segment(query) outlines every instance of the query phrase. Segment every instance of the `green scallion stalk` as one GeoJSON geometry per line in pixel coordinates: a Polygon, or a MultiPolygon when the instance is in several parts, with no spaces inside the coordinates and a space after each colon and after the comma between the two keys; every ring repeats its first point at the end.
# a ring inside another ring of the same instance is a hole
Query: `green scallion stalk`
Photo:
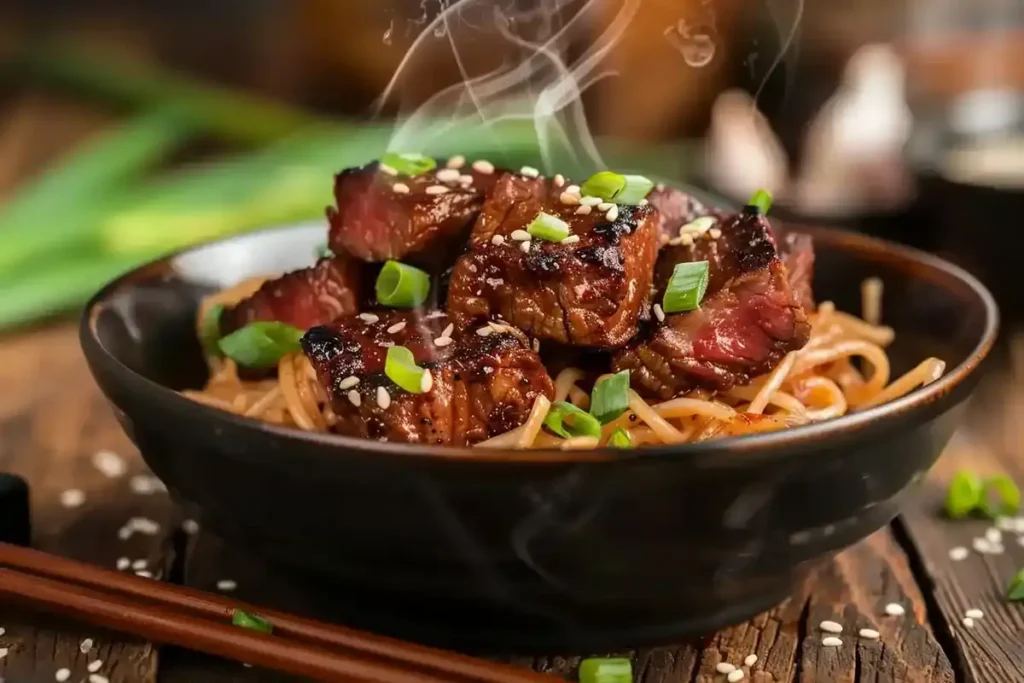
{"type": "Polygon", "coordinates": [[[436,162],[433,158],[417,153],[397,153],[391,152],[381,156],[380,163],[393,169],[399,173],[408,176],[416,176],[430,171],[436,168],[436,162]]]}
{"type": "Polygon", "coordinates": [[[385,374],[399,387],[411,393],[425,393],[424,381],[427,370],[416,365],[414,356],[411,350],[403,346],[393,346],[388,349],[385,362],[385,374]]]}
{"type": "Polygon", "coordinates": [[[318,259],[328,258],[332,258],[334,254],[327,244],[322,244],[317,247],[314,251],[314,257],[318,259]]]}
{"type": "Polygon", "coordinates": [[[580,683],[632,683],[633,675],[631,661],[625,658],[591,658],[583,660],[580,664],[578,678],[580,683]]]}
{"type": "Polygon", "coordinates": [[[614,429],[608,440],[608,446],[616,448],[624,448],[626,449],[634,447],[633,439],[630,433],[622,427],[614,429]]]}
{"type": "Polygon", "coordinates": [[[625,175],[625,184],[623,188],[615,197],[614,201],[619,204],[628,205],[636,205],[650,193],[654,186],[654,182],[642,175],[625,175]]]}
{"type": "Polygon", "coordinates": [[[564,438],[583,436],[600,437],[601,431],[601,424],[596,418],[571,403],[560,401],[552,404],[543,424],[554,433],[564,438]]]}
{"type": "Polygon", "coordinates": [[[1024,600],[1024,568],[1015,574],[1011,580],[1006,590],[1006,596],[1009,601],[1019,601],[1024,600]]]}
{"type": "Polygon", "coordinates": [[[590,413],[603,424],[607,424],[621,415],[628,409],[629,398],[630,376],[629,370],[623,370],[597,383],[594,388],[591,397],[590,413]]]}
{"type": "Polygon", "coordinates": [[[662,308],[665,313],[675,313],[693,310],[699,307],[707,288],[709,277],[708,273],[709,265],[707,261],[680,263],[675,266],[663,297],[662,308]]]}
{"type": "Polygon", "coordinates": [[[945,504],[945,509],[948,516],[953,519],[963,519],[972,513],[981,503],[984,496],[984,487],[980,478],[972,472],[965,470],[961,470],[956,473],[948,488],[945,504]]]}
{"type": "Polygon", "coordinates": [[[221,317],[226,307],[222,304],[217,304],[208,310],[202,322],[200,340],[205,353],[209,356],[220,356],[221,352],[218,343],[222,336],[220,324],[221,317]]]}
{"type": "Polygon", "coordinates": [[[232,624],[237,627],[260,632],[267,634],[272,634],[273,630],[273,626],[269,621],[258,615],[254,614],[250,614],[244,611],[236,609],[232,614],[232,624]]]}
{"type": "Polygon", "coordinates": [[[375,289],[378,302],[383,305],[396,308],[414,308],[421,305],[428,297],[430,289],[430,278],[429,274],[415,267],[393,260],[385,263],[378,276],[375,289]]]}
{"type": "Polygon", "coordinates": [[[301,329],[284,323],[272,321],[258,321],[245,326],[221,338],[218,342],[218,346],[222,353],[244,367],[259,368],[273,367],[281,358],[290,353],[301,351],[300,341],[304,333],[301,329]]]}
{"type": "Polygon", "coordinates": [[[982,483],[983,492],[978,504],[980,511],[987,517],[991,519],[1001,516],[1011,516],[1017,514],[1021,503],[1021,492],[1013,480],[1005,474],[1001,474],[984,479],[982,483]]]}
{"type": "Polygon", "coordinates": [[[610,171],[602,171],[592,175],[582,184],[580,189],[582,195],[599,197],[604,200],[609,202],[614,201],[619,194],[626,186],[626,177],[620,174],[610,171]]]}
{"type": "Polygon", "coordinates": [[[545,240],[555,242],[559,242],[569,236],[570,232],[569,224],[556,216],[541,211],[531,222],[527,227],[527,232],[534,237],[545,240]]]}
{"type": "Polygon", "coordinates": [[[766,190],[762,189],[754,193],[748,203],[747,206],[755,208],[763,215],[767,215],[772,203],[772,194],[766,190]]]}

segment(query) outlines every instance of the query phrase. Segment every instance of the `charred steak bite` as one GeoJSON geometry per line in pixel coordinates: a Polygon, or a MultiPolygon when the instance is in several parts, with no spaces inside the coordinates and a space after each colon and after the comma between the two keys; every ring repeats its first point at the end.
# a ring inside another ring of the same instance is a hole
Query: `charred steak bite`
{"type": "Polygon", "coordinates": [[[664,249],[661,258],[687,262],[707,259],[709,263],[709,282],[705,297],[698,308],[691,311],[659,315],[646,335],[618,353],[612,361],[615,371],[630,370],[634,388],[649,396],[669,398],[696,387],[722,391],[747,383],[754,377],[770,372],[787,353],[802,348],[809,336],[810,328],[805,311],[790,285],[786,270],[778,255],[773,234],[767,220],[755,210],[748,208],[720,223],[720,237],[704,236],[684,250],[664,249]],[[705,242],[715,242],[717,247],[705,246],[705,242]]]}
{"type": "Polygon", "coordinates": [[[568,344],[607,348],[621,346],[634,336],[643,303],[648,297],[657,250],[656,213],[649,205],[635,206],[593,203],[591,198],[580,199],[578,189],[541,178],[507,174],[498,180],[471,232],[470,251],[459,258],[451,277],[447,302],[448,313],[460,329],[475,321],[500,317],[533,336],[568,344]],[[569,237],[557,242],[530,236],[526,229],[542,212],[568,223],[569,237]]]}
{"type": "Polygon", "coordinates": [[[334,191],[336,206],[327,208],[327,216],[330,223],[329,246],[336,253],[346,253],[367,262],[379,262],[394,259],[431,266],[447,263],[460,248],[483,204],[485,195],[496,181],[496,174],[489,164],[464,165],[456,159],[447,161],[457,168],[440,163],[436,168],[414,175],[407,175],[376,161],[361,168],[346,169],[335,176],[334,191]]]}
{"type": "Polygon", "coordinates": [[[471,445],[520,426],[527,418],[538,394],[553,398],[553,383],[541,361],[521,332],[503,324],[477,326],[469,330],[458,330],[443,312],[400,311],[382,308],[374,312],[343,318],[308,331],[301,343],[316,370],[320,382],[326,387],[337,422],[332,429],[341,434],[385,441],[460,446],[471,445]],[[417,394],[402,389],[384,372],[388,349],[396,344],[411,350],[417,366],[430,371],[429,390],[417,394]]]}
{"type": "Polygon", "coordinates": [[[314,266],[289,273],[264,283],[255,293],[223,312],[221,319],[221,329],[225,334],[256,321],[276,321],[286,323],[304,330],[330,321],[339,316],[353,314],[359,310],[358,303],[362,286],[359,264],[345,255],[321,258],[314,266]]]}

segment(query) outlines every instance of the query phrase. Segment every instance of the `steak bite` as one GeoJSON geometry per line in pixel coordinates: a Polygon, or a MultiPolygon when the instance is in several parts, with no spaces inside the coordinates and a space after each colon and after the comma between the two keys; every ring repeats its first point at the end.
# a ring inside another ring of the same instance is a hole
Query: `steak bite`
{"type": "Polygon", "coordinates": [[[538,395],[553,398],[553,383],[540,359],[521,332],[506,325],[494,324],[456,332],[447,315],[439,311],[423,316],[422,312],[381,309],[374,313],[348,317],[308,330],[301,343],[330,399],[337,421],[333,428],[338,433],[383,441],[461,446],[475,444],[524,424],[538,395]],[[388,348],[401,344],[411,351],[417,365],[432,373],[425,393],[409,393],[384,374],[388,348]]]}
{"type": "MultiPolygon", "coordinates": [[[[613,360],[614,371],[630,370],[634,387],[645,395],[668,398],[697,387],[713,390],[726,390],[772,370],[787,353],[802,348],[809,336],[810,328],[805,311],[790,285],[786,270],[778,255],[773,234],[767,220],[755,210],[749,208],[720,222],[718,238],[708,234],[686,247],[664,250],[659,260],[668,260],[673,267],[676,263],[709,260],[709,283],[703,302],[696,310],[665,315],[663,320],[655,321],[646,335],[618,353],[613,360]]],[[[672,272],[670,268],[660,267],[659,272],[672,272]]]]}
{"type": "Polygon", "coordinates": [[[673,239],[677,237],[681,227],[710,212],[704,205],[691,195],[680,190],[662,185],[658,185],[648,196],[649,204],[658,210],[658,224],[659,244],[663,246],[673,239]]]}
{"type": "Polygon", "coordinates": [[[328,322],[341,315],[350,315],[357,312],[361,289],[361,276],[359,264],[346,256],[335,256],[320,259],[314,266],[289,273],[266,282],[253,294],[222,313],[221,328],[225,334],[256,321],[276,321],[286,323],[304,330],[328,322]]]}
{"type": "Polygon", "coordinates": [[[346,169],[335,176],[334,191],[336,206],[327,208],[327,216],[330,223],[329,246],[336,253],[347,253],[363,261],[378,262],[394,259],[431,266],[451,261],[460,248],[483,204],[485,195],[494,184],[497,176],[489,165],[476,165],[482,172],[471,167],[450,168],[440,165],[435,169],[413,176],[397,173],[377,161],[360,168],[346,169]]]}
{"type": "Polygon", "coordinates": [[[533,336],[569,344],[599,347],[620,347],[635,335],[642,306],[649,295],[657,249],[656,212],[648,205],[634,206],[606,204],[585,207],[560,185],[543,179],[507,174],[498,181],[473,228],[469,252],[460,257],[450,278],[447,311],[460,329],[475,321],[499,317],[533,336]],[[557,243],[535,237],[526,241],[528,226],[542,211],[568,223],[569,237],[557,243]]]}

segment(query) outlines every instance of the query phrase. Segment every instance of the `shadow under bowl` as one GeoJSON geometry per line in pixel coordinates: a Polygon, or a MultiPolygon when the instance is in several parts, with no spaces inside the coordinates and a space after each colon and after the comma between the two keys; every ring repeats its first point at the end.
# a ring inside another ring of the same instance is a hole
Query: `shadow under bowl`
{"type": "Polygon", "coordinates": [[[808,227],[817,249],[816,294],[846,310],[858,312],[860,282],[875,275],[885,280],[883,312],[898,334],[889,352],[895,374],[934,354],[948,363],[942,379],[889,404],[827,422],[771,433],[691,445],[620,452],[501,452],[381,443],[276,427],[211,409],[181,397],[175,390],[202,386],[206,373],[194,331],[196,307],[202,295],[254,275],[305,266],[324,232],[319,224],[249,234],[178,253],[121,276],[93,297],[81,324],[81,340],[90,368],[129,436],[175,496],[199,509],[200,522],[224,538],[281,566],[318,616],[438,646],[491,652],[594,651],[699,635],[748,618],[784,599],[812,565],[880,528],[896,516],[901,502],[943,451],[997,333],[998,313],[990,294],[969,274],[928,254],[854,234],[808,227]]]}

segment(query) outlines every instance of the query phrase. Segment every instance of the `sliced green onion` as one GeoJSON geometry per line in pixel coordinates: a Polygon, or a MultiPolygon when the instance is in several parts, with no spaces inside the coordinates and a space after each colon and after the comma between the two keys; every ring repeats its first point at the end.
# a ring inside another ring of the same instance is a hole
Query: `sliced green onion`
{"type": "Polygon", "coordinates": [[[992,519],[1001,516],[1012,516],[1018,512],[1021,502],[1021,492],[1013,480],[1004,474],[986,478],[982,483],[983,492],[979,502],[980,510],[988,517],[992,519]]]}
{"type": "Polygon", "coordinates": [[[203,319],[200,340],[205,353],[209,356],[220,356],[221,352],[218,346],[218,342],[221,338],[220,325],[220,320],[225,307],[223,304],[217,304],[209,309],[203,319]]]}
{"type": "Polygon", "coordinates": [[[333,252],[327,244],[322,244],[317,247],[314,251],[314,256],[318,259],[325,258],[329,258],[334,256],[333,252]]]}
{"type": "Polygon", "coordinates": [[[630,205],[636,205],[650,193],[654,186],[654,182],[642,175],[625,175],[625,186],[615,197],[615,202],[619,204],[630,205]]]}
{"type": "Polygon", "coordinates": [[[568,402],[560,401],[553,403],[543,424],[556,434],[564,438],[583,436],[601,437],[601,425],[599,421],[587,412],[568,402]]]}
{"type": "Polygon", "coordinates": [[[594,174],[583,183],[580,188],[582,196],[592,196],[599,197],[607,201],[613,201],[626,186],[626,177],[620,174],[609,171],[603,171],[594,174]]]}
{"type": "Polygon", "coordinates": [[[631,661],[625,658],[591,658],[581,661],[578,678],[580,683],[632,683],[633,677],[631,661]]]}
{"type": "Polygon", "coordinates": [[[258,321],[245,326],[220,339],[217,344],[222,353],[244,367],[263,368],[274,366],[285,354],[301,351],[300,340],[304,333],[301,329],[284,323],[271,321],[258,321]]]}
{"type": "Polygon", "coordinates": [[[632,435],[625,429],[620,427],[613,431],[608,440],[608,446],[616,448],[633,448],[634,446],[632,435]]]}
{"type": "Polygon", "coordinates": [[[404,175],[413,176],[428,172],[436,167],[436,162],[433,158],[417,153],[387,153],[381,158],[380,163],[393,169],[404,175]]]}
{"type": "Polygon", "coordinates": [[[602,424],[606,424],[618,417],[628,409],[630,378],[630,370],[624,370],[609,377],[597,383],[592,391],[590,413],[599,420],[602,424]]]}
{"type": "Polygon", "coordinates": [[[426,370],[416,365],[414,356],[411,350],[404,346],[393,346],[388,349],[385,364],[385,374],[399,387],[411,393],[424,393],[423,384],[423,378],[426,370]]]}
{"type": "Polygon", "coordinates": [[[1006,596],[1008,600],[1015,601],[1024,600],[1024,568],[1015,574],[1007,588],[1006,596]]]}
{"type": "Polygon", "coordinates": [[[531,235],[538,238],[554,242],[559,242],[569,236],[570,233],[569,224],[556,216],[546,213],[540,212],[527,227],[527,232],[531,235]]]}
{"type": "Polygon", "coordinates": [[[960,470],[954,477],[948,489],[945,504],[945,509],[948,516],[954,519],[961,519],[966,517],[981,504],[984,493],[984,488],[979,477],[973,473],[966,470],[960,470]]]}
{"type": "Polygon", "coordinates": [[[767,215],[773,200],[771,193],[763,189],[755,192],[752,196],[747,205],[755,208],[763,215],[767,215]]]}
{"type": "Polygon", "coordinates": [[[271,623],[258,615],[252,614],[237,609],[232,612],[232,624],[235,626],[268,634],[273,633],[273,627],[271,623]]]}
{"type": "Polygon", "coordinates": [[[662,308],[665,313],[673,313],[693,310],[699,307],[708,286],[708,261],[703,261],[680,263],[675,266],[663,298],[662,308]]]}
{"type": "Polygon", "coordinates": [[[426,300],[430,290],[430,276],[425,272],[417,268],[395,261],[387,261],[381,270],[376,282],[376,294],[378,302],[384,305],[397,308],[413,308],[420,305],[426,300]]]}

